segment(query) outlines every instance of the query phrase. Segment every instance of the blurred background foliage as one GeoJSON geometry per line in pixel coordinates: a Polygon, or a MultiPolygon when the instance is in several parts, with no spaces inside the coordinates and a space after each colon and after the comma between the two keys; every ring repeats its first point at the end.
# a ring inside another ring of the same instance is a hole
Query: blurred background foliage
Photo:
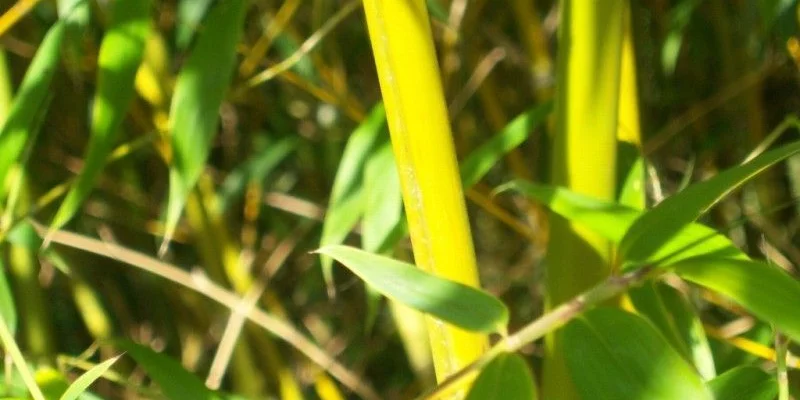
{"type": "MultiPolygon", "coordinates": [[[[248,0],[232,79],[219,111],[220,117],[207,162],[163,259],[188,271],[203,271],[212,281],[242,295],[257,282],[265,282],[258,306],[295,326],[387,398],[410,398],[431,384],[430,362],[414,344],[413,323],[366,294],[363,284],[344,270],[334,269],[335,297],[329,296],[317,256],[307,253],[320,245],[324,217],[349,137],[381,99],[363,16],[358,1],[310,0],[248,0]]],[[[47,30],[71,9],[57,68],[44,100],[50,107],[35,116],[39,132],[7,179],[3,197],[0,248],[7,284],[0,281],[1,294],[16,306],[18,344],[33,365],[57,370],[55,382],[121,352],[111,339],[127,338],[169,355],[198,376],[209,376],[207,383],[247,398],[337,398],[350,393],[288,344],[245,324],[224,378],[210,374],[231,311],[176,285],[110,258],[55,244],[42,251],[38,236],[21,218],[27,215],[46,226],[53,219],[69,181],[81,170],[89,138],[100,43],[109,24],[110,1],[1,1],[0,114],[3,118],[47,30]],[[8,19],[23,2],[33,6],[16,21],[8,19]]],[[[638,0],[631,3],[643,150],[648,160],[648,197],[654,202],[739,161],[800,108],[800,9],[794,0],[638,0]]],[[[444,87],[449,104],[457,152],[461,160],[526,110],[552,99],[559,5],[553,1],[429,0],[444,87]]],[[[171,148],[166,126],[176,78],[193,48],[213,0],[154,0],[151,9],[152,28],[136,80],[136,96],[127,110],[114,144],[118,148],[66,229],[156,257],[164,235],[171,148]]],[[[512,311],[512,329],[542,314],[542,260],[548,239],[545,212],[521,199],[489,197],[492,188],[515,177],[547,182],[549,132],[545,123],[468,192],[468,205],[483,287],[502,298],[512,311]]],[[[761,254],[797,274],[800,237],[800,158],[795,157],[724,203],[705,221],[727,233],[749,254],[761,254]]],[[[711,328],[718,373],[744,361],[757,362],[772,338],[770,328],[741,315],[729,303],[698,292],[694,300],[711,328]]],[[[95,385],[94,392],[106,398],[146,398],[155,396],[148,377],[128,358],[114,366],[115,374],[95,385]]],[[[389,251],[401,259],[411,256],[401,225],[390,241],[389,251]]],[[[0,382],[0,395],[20,394],[20,383],[11,377],[0,382]]],[[[381,129],[367,151],[377,155],[389,136],[381,129]]],[[[355,220],[343,232],[348,243],[359,244],[362,227],[349,232],[355,220]]],[[[524,352],[537,365],[541,350],[533,345],[524,352]]],[[[796,127],[779,137],[779,142],[798,138],[796,127]]],[[[212,54],[204,60],[212,65],[220,60],[212,54]]]]}

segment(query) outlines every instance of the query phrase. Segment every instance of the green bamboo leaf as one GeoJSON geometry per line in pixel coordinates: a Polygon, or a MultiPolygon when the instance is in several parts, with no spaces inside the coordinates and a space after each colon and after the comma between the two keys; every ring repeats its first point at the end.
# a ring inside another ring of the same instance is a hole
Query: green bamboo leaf
{"type": "Polygon", "coordinates": [[[592,197],[580,194],[561,187],[531,183],[523,180],[515,180],[497,187],[493,192],[500,193],[512,190],[542,203],[552,211],[594,232],[615,243],[619,243],[628,229],[637,218],[641,216],[643,212],[621,205],[596,199],[592,197]]]}
{"type": "Polygon", "coordinates": [[[461,162],[460,170],[463,188],[468,188],[480,181],[499,160],[510,151],[523,143],[534,129],[546,120],[553,108],[553,101],[548,101],[518,116],[507,125],[501,131],[475,150],[461,162]]]}
{"type": "MultiPolygon", "coordinates": [[[[377,145],[381,136],[385,136],[386,118],[383,105],[379,104],[374,107],[367,118],[355,129],[348,140],[335,176],[330,196],[329,205],[323,224],[320,242],[320,246],[335,244],[341,244],[352,230],[363,214],[365,200],[362,189],[365,164],[377,145]]],[[[333,294],[332,260],[324,256],[320,258],[323,275],[330,295],[333,294]]]]}
{"type": "Polygon", "coordinates": [[[465,400],[536,400],[538,396],[533,377],[524,359],[517,354],[501,354],[493,359],[482,371],[476,380],[465,400]]]}
{"type": "Polygon", "coordinates": [[[123,350],[139,364],[148,374],[151,379],[158,384],[162,392],[168,399],[175,400],[191,399],[204,400],[221,400],[220,396],[206,387],[203,382],[190,372],[186,371],[180,363],[162,354],[157,353],[151,349],[127,340],[122,340],[115,343],[117,347],[123,350]]]}
{"type": "Polygon", "coordinates": [[[13,334],[16,332],[17,322],[18,324],[17,317],[16,308],[13,295],[6,274],[7,269],[2,258],[0,258],[0,316],[8,327],[9,331],[13,334]]]}
{"type": "Polygon", "coordinates": [[[626,263],[623,268],[631,268],[640,266],[646,263],[656,263],[665,265],[675,260],[665,260],[664,245],[686,226],[701,216],[728,194],[769,167],[800,151],[800,142],[796,142],[763,154],[744,164],[727,170],[708,180],[691,186],[665,200],[653,209],[636,220],[620,243],[620,254],[626,263]]]}
{"type": "Polygon", "coordinates": [[[564,346],[567,366],[579,392],[585,399],[610,400],[693,399],[698,400],[714,398],[700,377],[692,368],[644,318],[613,308],[597,308],[570,322],[564,329],[564,346]]]}
{"type": "Polygon", "coordinates": [[[759,318],[770,323],[795,341],[800,341],[800,316],[797,312],[797,306],[800,302],[800,282],[777,268],[759,261],[726,259],[709,256],[704,256],[682,260],[671,267],[681,278],[708,288],[730,298],[759,318]]]}
{"type": "MultiPolygon", "coordinates": [[[[565,188],[531,183],[519,180],[499,186],[494,192],[514,190],[544,204],[554,212],[600,235],[614,243],[620,243],[635,221],[643,216],[645,212],[618,204],[607,202],[573,192],[565,188]]],[[[713,254],[719,257],[746,259],[746,255],[739,250],[729,239],[706,226],[698,223],[692,223],[675,233],[656,253],[652,258],[660,264],[665,264],[696,256],[713,254]]]]}
{"type": "Polygon", "coordinates": [[[639,287],[632,288],[628,293],[633,304],[639,314],[648,318],[677,351],[683,355],[686,360],[692,363],[704,379],[712,379],[716,374],[715,367],[712,353],[701,322],[691,305],[685,300],[680,292],[670,286],[660,282],[647,282],[639,287]]]}
{"type": "Polygon", "coordinates": [[[58,21],[49,30],[39,47],[27,71],[14,100],[5,123],[0,131],[0,193],[5,193],[5,183],[10,167],[19,160],[26,146],[33,142],[38,132],[37,122],[46,109],[50,84],[58,66],[61,44],[64,38],[65,26],[64,21],[58,21]]]}
{"type": "Polygon", "coordinates": [[[117,356],[101,363],[91,368],[83,374],[70,385],[60,398],[60,400],[77,400],[89,387],[93,383],[103,375],[121,356],[117,356]]]}
{"type": "Polygon", "coordinates": [[[750,366],[741,366],[728,371],[708,382],[709,387],[712,391],[716,400],[773,400],[778,394],[778,385],[775,377],[756,367],[750,366]]]}
{"type": "MultiPolygon", "coordinates": [[[[632,163],[624,176],[624,180],[619,194],[618,201],[621,204],[639,210],[646,209],[645,171],[645,163],[643,158],[637,155],[635,160],[632,163]]],[[[628,147],[621,144],[617,147],[624,148],[628,147]]],[[[634,150],[638,152],[638,148],[634,150]]]]}
{"type": "Polygon", "coordinates": [[[199,33],[195,44],[177,78],[170,114],[170,121],[173,153],[170,171],[170,182],[169,197],[166,214],[166,232],[161,251],[164,251],[175,229],[189,194],[193,189],[203,170],[216,132],[219,118],[219,109],[231,81],[236,59],[236,46],[240,39],[247,4],[247,0],[228,0],[215,3],[204,20],[204,28],[199,33]]]}
{"type": "Polygon", "coordinates": [[[362,248],[369,252],[383,252],[396,229],[403,222],[402,213],[402,196],[399,178],[390,141],[386,141],[379,149],[374,152],[366,164],[364,174],[364,189],[366,197],[362,225],[362,248]]]}
{"type": "MultiPolygon", "coordinates": [[[[361,228],[361,246],[365,251],[378,254],[390,254],[395,243],[399,240],[399,236],[403,231],[402,196],[399,177],[390,140],[386,140],[371,156],[366,163],[364,170],[364,211],[361,228]]],[[[367,309],[365,324],[367,331],[371,329],[378,315],[380,303],[380,294],[368,285],[366,292],[367,309]]]]}
{"type": "Polygon", "coordinates": [[[355,248],[338,245],[329,245],[321,248],[315,252],[331,257],[345,266],[360,278],[382,294],[394,300],[470,331],[483,332],[505,332],[509,317],[508,310],[502,302],[493,296],[479,289],[434,276],[419,269],[413,265],[363,251],[355,248]]]}
{"type": "Polygon", "coordinates": [[[175,33],[175,40],[178,48],[182,50],[187,48],[199,27],[200,24],[213,1],[214,0],[179,0],[177,7],[175,33]]]}
{"type": "Polygon", "coordinates": [[[97,91],[95,95],[92,112],[91,135],[84,166],[60,207],[51,224],[51,230],[56,230],[64,226],[75,214],[94,186],[97,179],[102,172],[112,148],[116,141],[121,124],[129,106],[134,97],[134,82],[137,70],[142,60],[146,40],[150,30],[150,14],[151,4],[149,0],[117,0],[112,5],[110,26],[104,37],[100,47],[98,59],[97,91]]]}

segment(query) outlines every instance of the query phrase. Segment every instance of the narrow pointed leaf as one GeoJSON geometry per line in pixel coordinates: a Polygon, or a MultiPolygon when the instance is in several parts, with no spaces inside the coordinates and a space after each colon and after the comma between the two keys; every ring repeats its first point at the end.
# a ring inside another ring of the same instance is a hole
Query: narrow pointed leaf
{"type": "Polygon", "coordinates": [[[167,356],[157,353],[151,349],[129,341],[117,341],[116,346],[123,350],[139,364],[147,373],[150,378],[159,385],[160,389],[167,398],[173,400],[193,399],[202,400],[219,400],[220,396],[208,389],[199,378],[184,369],[180,363],[167,356]]]}
{"type": "MultiPolygon", "coordinates": [[[[364,196],[362,190],[364,167],[366,163],[380,139],[386,128],[386,118],[383,105],[379,104],[374,107],[367,118],[355,129],[349,138],[336,173],[322,230],[320,241],[320,246],[335,244],[341,244],[354,227],[363,213],[364,196]]],[[[320,259],[324,278],[330,290],[333,286],[332,271],[332,260],[324,256],[320,259]]]]}
{"type": "Polygon", "coordinates": [[[91,137],[86,155],[84,166],[59,209],[51,224],[51,230],[59,229],[72,218],[94,186],[106,163],[108,157],[116,141],[121,124],[129,106],[134,97],[134,82],[137,70],[142,60],[145,44],[150,28],[150,0],[117,0],[112,5],[110,26],[104,37],[100,48],[98,62],[97,90],[93,104],[91,128],[91,137]]]}
{"type": "Polygon", "coordinates": [[[17,318],[16,307],[14,301],[14,297],[10,287],[6,272],[7,270],[2,258],[0,258],[0,316],[8,327],[9,331],[13,334],[16,332],[17,324],[17,318]]]}
{"type": "Polygon", "coordinates": [[[544,121],[553,109],[553,101],[548,101],[518,116],[507,125],[501,131],[475,150],[465,159],[460,164],[460,171],[463,188],[468,188],[472,186],[483,178],[497,162],[510,151],[523,143],[529,136],[532,131],[544,121]]]}
{"type": "Polygon", "coordinates": [[[214,0],[179,0],[177,7],[177,19],[175,28],[175,40],[179,49],[186,49],[198,29],[200,24],[213,1],[214,0]]]}
{"type": "MultiPolygon", "coordinates": [[[[565,188],[536,184],[518,180],[500,186],[495,191],[515,190],[544,204],[553,211],[569,220],[585,227],[615,243],[619,243],[636,220],[646,213],[619,204],[607,202],[573,192],[565,188]]],[[[700,255],[714,254],[719,257],[746,259],[746,256],[729,239],[706,226],[698,223],[691,223],[687,226],[682,228],[665,243],[652,258],[660,265],[666,265],[683,259],[700,255]]]]}
{"type": "Polygon", "coordinates": [[[60,398],[60,400],[77,400],[89,387],[93,383],[103,375],[121,356],[117,356],[101,363],[91,368],[83,374],[70,385],[60,398]]]}
{"type": "Polygon", "coordinates": [[[39,47],[27,71],[13,102],[6,121],[0,132],[0,193],[5,191],[4,183],[11,166],[18,161],[26,146],[34,140],[37,133],[37,120],[45,111],[48,97],[50,84],[59,64],[60,50],[65,30],[65,25],[64,21],[58,21],[49,30],[39,47]]]}
{"type": "Polygon", "coordinates": [[[759,368],[751,366],[742,366],[730,370],[708,382],[708,384],[713,393],[716,400],[773,400],[778,394],[778,386],[776,378],[759,368]]]}
{"type": "Polygon", "coordinates": [[[704,379],[711,379],[716,375],[713,357],[702,323],[692,307],[679,291],[661,282],[647,282],[641,286],[632,288],[628,293],[638,313],[648,318],[677,351],[693,364],[704,379]]]}
{"type": "Polygon", "coordinates": [[[212,7],[204,21],[204,27],[199,33],[195,44],[178,76],[170,112],[170,120],[172,143],[172,161],[170,171],[170,186],[167,210],[165,243],[168,241],[175,229],[190,192],[194,187],[204,168],[216,132],[219,119],[219,109],[230,84],[236,59],[236,46],[240,39],[247,4],[247,0],[227,0],[218,2],[212,7]]]}
{"type": "Polygon", "coordinates": [[[493,359],[482,371],[474,383],[466,399],[471,400],[536,400],[538,396],[533,377],[526,363],[522,357],[516,354],[502,354],[493,359]]]}
{"type": "Polygon", "coordinates": [[[697,219],[728,194],[769,167],[800,151],[800,142],[796,142],[763,154],[744,164],[727,170],[708,180],[691,186],[665,200],[653,209],[636,220],[620,243],[621,256],[626,262],[625,268],[631,268],[663,258],[662,246],[684,227],[697,219]]]}
{"type": "Polygon", "coordinates": [[[675,272],[682,278],[708,288],[729,298],[748,310],[757,317],[773,325],[795,341],[800,341],[800,316],[797,312],[797,306],[800,302],[800,282],[779,269],[762,262],[746,260],[723,259],[707,256],[685,259],[672,266],[675,272]]]}
{"type": "Polygon", "coordinates": [[[381,252],[384,248],[387,241],[402,221],[402,197],[399,178],[390,142],[388,141],[375,152],[366,164],[364,176],[365,205],[362,226],[362,239],[363,249],[369,252],[381,252]]]}
{"type": "Polygon", "coordinates": [[[382,294],[394,300],[470,331],[483,332],[505,332],[509,317],[507,307],[495,297],[481,290],[452,281],[437,277],[421,270],[410,264],[350,247],[338,245],[330,245],[320,249],[316,252],[331,257],[345,266],[360,278],[382,294]]]}
{"type": "Polygon", "coordinates": [[[579,224],[615,243],[619,243],[627,230],[631,225],[643,212],[629,207],[601,200],[571,191],[562,187],[531,183],[523,180],[515,180],[502,185],[495,189],[495,194],[511,190],[518,192],[545,205],[552,211],[575,223],[579,224]]]}
{"type": "Polygon", "coordinates": [[[714,398],[700,377],[694,370],[644,318],[618,309],[608,308],[599,308],[590,311],[569,323],[564,329],[564,347],[568,368],[579,392],[586,399],[608,400],[691,399],[701,400],[714,398]]]}

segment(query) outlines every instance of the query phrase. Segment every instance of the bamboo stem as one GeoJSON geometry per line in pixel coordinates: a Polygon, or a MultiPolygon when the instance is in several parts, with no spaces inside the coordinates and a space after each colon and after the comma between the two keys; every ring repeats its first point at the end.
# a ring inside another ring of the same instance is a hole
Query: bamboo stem
{"type": "MultiPolygon", "coordinates": [[[[424,0],[364,0],[364,7],[394,150],[401,181],[404,201],[416,264],[420,267],[439,276],[473,286],[479,285],[474,253],[452,138],[432,37],[428,13],[424,0]]],[[[437,379],[441,381],[450,374],[478,358],[487,347],[487,338],[483,335],[467,332],[429,317],[428,327],[437,379]]]]}
{"type": "MultiPolygon", "coordinates": [[[[560,50],[557,75],[556,118],[556,132],[552,142],[552,183],[595,198],[614,201],[616,188],[616,146],[623,16],[626,0],[587,2],[580,0],[561,0],[560,50]]],[[[604,279],[609,273],[610,245],[606,240],[551,213],[550,238],[548,250],[546,307],[560,304],[604,279]]],[[[547,336],[543,372],[543,398],[573,399],[577,397],[563,358],[559,334],[547,336]]]]}

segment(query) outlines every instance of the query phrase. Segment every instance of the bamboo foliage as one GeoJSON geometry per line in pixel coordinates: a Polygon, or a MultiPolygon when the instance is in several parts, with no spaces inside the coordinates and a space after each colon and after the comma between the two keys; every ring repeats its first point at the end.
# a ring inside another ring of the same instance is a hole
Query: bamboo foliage
{"type": "MultiPolygon", "coordinates": [[[[403,193],[403,197],[415,259],[417,266],[436,275],[473,286],[479,285],[474,253],[454,150],[425,1],[365,0],[364,5],[369,32],[403,193]]],[[[486,336],[469,333],[434,319],[428,319],[428,327],[437,379],[441,380],[479,356],[487,346],[486,336]]]]}

